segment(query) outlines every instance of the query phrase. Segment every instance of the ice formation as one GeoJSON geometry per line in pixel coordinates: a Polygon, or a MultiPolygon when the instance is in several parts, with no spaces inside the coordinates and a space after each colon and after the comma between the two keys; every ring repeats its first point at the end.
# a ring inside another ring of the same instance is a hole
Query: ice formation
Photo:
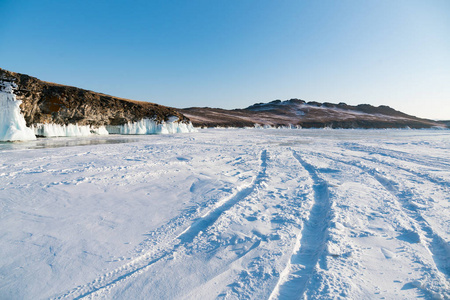
{"type": "Polygon", "coordinates": [[[175,121],[179,118],[173,117],[166,122],[158,123],[156,121],[149,119],[145,119],[135,122],[131,122],[121,125],[109,125],[97,127],[98,128],[87,125],[84,126],[76,124],[61,125],[57,124],[38,124],[32,128],[37,136],[50,137],[69,137],[88,136],[94,134],[100,135],[117,134],[129,135],[140,134],[144,135],[147,134],[163,134],[180,133],[195,132],[195,129],[191,123],[188,124],[175,121]]]}
{"type": "Polygon", "coordinates": [[[20,105],[22,101],[16,99],[13,90],[17,87],[14,83],[7,80],[0,81],[0,141],[36,140],[36,136],[49,137],[71,137],[88,136],[94,134],[100,135],[117,134],[161,134],[180,133],[195,132],[196,130],[190,122],[188,123],[178,122],[178,117],[171,117],[168,121],[159,123],[151,119],[146,119],[121,125],[111,125],[96,127],[86,125],[70,124],[66,125],[52,124],[38,124],[30,128],[26,126],[26,122],[20,110],[20,105]]]}
{"type": "Polygon", "coordinates": [[[26,126],[26,122],[22,114],[21,115],[20,105],[22,101],[16,99],[16,97],[13,91],[17,86],[12,82],[2,80],[0,83],[0,141],[10,141],[31,140],[35,140],[36,137],[32,129],[31,129],[26,126]]]}
{"type": "Polygon", "coordinates": [[[159,134],[180,133],[195,132],[196,130],[191,123],[185,124],[187,123],[177,122],[177,117],[172,117],[166,122],[158,123],[151,119],[143,119],[139,121],[135,122],[128,122],[127,124],[119,125],[107,125],[106,130],[111,134],[159,134]]]}
{"type": "Polygon", "coordinates": [[[54,124],[38,124],[35,126],[33,126],[34,133],[38,136],[49,137],[71,137],[88,136],[93,134],[102,135],[108,135],[108,132],[104,126],[101,126],[97,128],[87,125],[81,126],[83,125],[73,124],[64,125],[54,124]]]}
{"type": "Polygon", "coordinates": [[[176,122],[177,118],[172,116],[167,122],[157,123],[156,121],[149,119],[143,119],[139,121],[131,123],[131,122],[121,125],[109,125],[97,127],[98,128],[87,125],[83,126],[75,124],[64,125],[52,124],[39,124],[32,128],[37,136],[50,137],[67,137],[88,136],[94,134],[100,135],[117,134],[131,135],[134,134],[158,134],[181,133],[192,132],[196,131],[191,123],[185,124],[187,123],[176,122]]]}

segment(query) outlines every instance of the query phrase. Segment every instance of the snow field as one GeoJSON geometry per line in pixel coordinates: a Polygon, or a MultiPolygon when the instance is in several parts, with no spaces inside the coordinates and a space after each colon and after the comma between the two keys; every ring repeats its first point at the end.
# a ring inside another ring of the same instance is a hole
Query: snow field
{"type": "MultiPolygon", "coordinates": [[[[139,136],[127,143],[118,143],[110,137],[103,137],[104,143],[54,148],[28,149],[34,142],[23,143],[12,148],[0,148],[0,226],[4,229],[0,239],[0,298],[109,299],[163,298],[168,299],[340,299],[409,299],[414,298],[445,299],[449,297],[449,243],[450,135],[447,131],[274,130],[247,129],[223,130],[209,129],[184,135],[139,136]]],[[[58,147],[59,140],[49,140],[49,147],[58,147]]]]}

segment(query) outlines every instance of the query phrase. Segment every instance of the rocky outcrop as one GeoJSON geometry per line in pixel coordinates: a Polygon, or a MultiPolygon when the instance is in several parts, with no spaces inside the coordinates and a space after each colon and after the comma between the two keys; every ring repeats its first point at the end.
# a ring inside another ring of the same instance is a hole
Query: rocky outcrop
{"type": "Polygon", "coordinates": [[[322,128],[326,127],[335,128],[429,128],[435,127],[446,128],[446,124],[425,119],[414,117],[393,109],[387,106],[381,106],[375,107],[371,105],[365,104],[354,106],[348,105],[344,103],[335,104],[331,103],[308,102],[298,99],[293,99],[284,101],[277,100],[267,103],[258,103],[244,109],[227,110],[212,108],[200,108],[196,107],[184,109],[180,111],[189,118],[195,126],[216,127],[214,126],[231,127],[236,127],[253,126],[254,124],[274,126],[300,126],[304,128],[322,128]]]}
{"type": "Polygon", "coordinates": [[[72,124],[96,126],[113,125],[121,125],[146,119],[150,119],[160,122],[176,117],[180,121],[186,123],[190,120],[176,109],[148,102],[130,100],[69,86],[61,85],[43,81],[27,75],[0,69],[0,77],[4,77],[13,78],[18,87],[16,94],[18,99],[22,100],[21,109],[28,126],[39,124],[54,124],[65,125],[72,124]]]}

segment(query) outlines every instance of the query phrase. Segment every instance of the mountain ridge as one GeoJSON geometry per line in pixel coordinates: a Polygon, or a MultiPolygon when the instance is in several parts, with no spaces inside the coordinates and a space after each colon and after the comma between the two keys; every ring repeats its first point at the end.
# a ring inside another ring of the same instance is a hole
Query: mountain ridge
{"type": "Polygon", "coordinates": [[[414,128],[446,127],[445,123],[420,118],[403,113],[385,105],[381,105],[377,107],[369,104],[361,104],[354,106],[341,102],[337,104],[326,102],[322,103],[314,101],[307,102],[304,100],[294,98],[286,101],[276,100],[266,103],[257,103],[242,109],[236,109],[230,110],[215,108],[201,107],[193,107],[179,110],[187,116],[195,126],[211,127],[212,126],[235,127],[241,127],[258,125],[281,126],[295,126],[307,128],[321,128],[325,127],[334,128],[403,128],[407,127],[414,128]]]}
{"type": "Polygon", "coordinates": [[[76,87],[44,81],[28,75],[5,70],[0,68],[0,77],[12,78],[18,86],[16,93],[18,99],[22,100],[21,109],[28,127],[39,124],[55,124],[64,125],[73,124],[94,126],[115,125],[121,125],[146,119],[152,119],[159,123],[174,117],[180,122],[187,123],[191,121],[194,126],[201,127],[249,127],[257,125],[264,126],[294,126],[308,128],[403,128],[407,127],[414,128],[450,127],[448,122],[440,122],[414,117],[384,105],[376,107],[369,104],[362,104],[354,106],[341,102],[337,104],[326,102],[307,101],[295,98],[283,101],[277,100],[266,103],[256,103],[242,109],[228,109],[204,107],[174,108],[150,102],[127,99],[76,87]]]}

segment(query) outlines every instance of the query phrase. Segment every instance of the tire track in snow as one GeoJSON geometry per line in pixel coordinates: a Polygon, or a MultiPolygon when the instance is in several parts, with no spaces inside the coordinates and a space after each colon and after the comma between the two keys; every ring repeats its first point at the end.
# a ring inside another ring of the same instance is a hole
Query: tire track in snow
{"type": "MultiPolygon", "coordinates": [[[[426,174],[403,167],[390,162],[382,161],[379,159],[373,157],[371,158],[360,157],[360,158],[370,162],[377,163],[394,168],[402,170],[422,179],[426,180],[437,185],[441,185],[448,186],[448,182],[443,179],[430,176],[429,174],[426,174]]],[[[389,156],[391,158],[404,162],[410,162],[422,166],[426,165],[418,161],[413,160],[409,159],[403,159],[397,156],[389,156]]],[[[372,153],[376,153],[374,149],[369,149],[372,151],[366,151],[362,148],[353,148],[350,150],[361,152],[369,155],[372,153]]],[[[383,153],[382,156],[388,156],[386,153],[383,153]]],[[[429,166],[428,164],[425,166],[429,166]]],[[[399,152],[402,153],[404,152],[399,152]]]]}
{"type": "MultiPolygon", "coordinates": [[[[396,165],[395,164],[383,161],[373,158],[374,159],[362,158],[363,159],[369,162],[381,164],[385,166],[401,170],[411,174],[423,180],[426,180],[430,182],[439,186],[445,186],[449,185],[448,182],[443,179],[433,177],[428,174],[426,174],[412,170],[411,169],[396,165]]],[[[393,158],[396,159],[398,158],[393,158]]]]}
{"type": "Polygon", "coordinates": [[[397,199],[402,209],[406,214],[409,217],[415,221],[414,223],[418,224],[421,230],[430,241],[429,246],[425,245],[431,253],[437,269],[449,278],[450,276],[450,244],[446,242],[443,238],[436,234],[428,222],[423,217],[414,205],[411,205],[408,200],[413,197],[413,193],[408,189],[401,191],[398,189],[397,184],[393,181],[377,173],[377,171],[373,169],[367,169],[363,167],[361,169],[365,170],[374,178],[388,191],[397,199]]]}
{"type": "MultiPolygon", "coordinates": [[[[336,158],[321,154],[322,155],[319,156],[357,168],[373,177],[376,181],[395,197],[401,209],[409,218],[413,220],[413,224],[416,224],[425,235],[430,242],[425,246],[431,254],[437,269],[447,277],[447,280],[450,276],[450,244],[447,242],[433,230],[431,225],[424,219],[417,207],[413,204],[411,204],[409,200],[414,198],[414,194],[410,189],[405,187],[403,191],[400,190],[397,183],[383,176],[374,168],[357,164],[357,162],[350,162],[337,159],[336,158]]],[[[396,170],[396,167],[391,165],[382,163],[382,164],[390,167],[396,170]]],[[[378,163],[371,160],[362,158],[367,161],[373,163],[378,163]]],[[[405,170],[413,175],[414,172],[405,170]]],[[[423,178],[417,174],[418,177],[423,178]]]]}
{"type": "Polygon", "coordinates": [[[257,187],[264,181],[266,177],[267,159],[267,152],[265,149],[261,154],[261,169],[259,173],[256,177],[254,181],[250,186],[243,189],[239,191],[236,195],[224,202],[214,209],[205,215],[195,222],[178,237],[183,245],[184,244],[194,241],[193,240],[196,236],[214,223],[224,212],[228,210],[238,202],[247,197],[257,187]]]}
{"type": "Polygon", "coordinates": [[[194,222],[194,223],[174,239],[181,240],[170,249],[165,251],[154,258],[154,255],[147,258],[145,254],[135,259],[134,261],[127,264],[99,277],[87,285],[80,286],[54,299],[66,299],[64,298],[81,299],[93,295],[94,293],[109,289],[121,282],[145,271],[157,262],[170,257],[181,247],[193,242],[196,237],[215,223],[220,216],[236,204],[247,197],[265,182],[268,156],[267,150],[262,150],[260,157],[261,163],[259,172],[250,185],[239,190],[233,195],[224,199],[216,204],[214,208],[194,222]]]}
{"type": "Polygon", "coordinates": [[[301,238],[297,243],[288,265],[280,275],[280,279],[272,293],[269,299],[299,299],[303,297],[312,276],[326,246],[327,232],[331,207],[327,182],[320,177],[315,167],[304,161],[300,155],[293,151],[293,156],[305,169],[313,180],[314,202],[310,211],[309,218],[304,223],[301,233],[301,238]]]}
{"type": "Polygon", "coordinates": [[[378,148],[371,146],[364,146],[359,144],[353,143],[343,143],[342,146],[343,148],[348,150],[362,152],[368,154],[376,154],[384,156],[391,157],[395,158],[399,160],[414,163],[420,165],[430,167],[428,166],[439,167],[445,166],[450,167],[450,161],[445,161],[441,158],[432,157],[432,156],[421,155],[419,159],[412,158],[416,155],[410,153],[396,150],[382,148],[378,148]],[[429,158],[425,161],[421,160],[424,158],[429,158]]]}

